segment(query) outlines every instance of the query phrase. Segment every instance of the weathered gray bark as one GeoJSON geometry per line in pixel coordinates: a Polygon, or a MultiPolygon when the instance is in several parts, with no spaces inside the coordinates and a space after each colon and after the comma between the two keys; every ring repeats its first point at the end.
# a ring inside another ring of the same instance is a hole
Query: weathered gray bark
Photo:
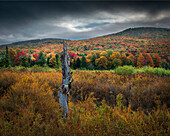
{"type": "Polygon", "coordinates": [[[64,42],[63,40],[63,52],[61,54],[60,58],[61,62],[62,74],[62,82],[60,87],[59,88],[59,101],[61,105],[61,106],[63,109],[63,116],[66,117],[67,117],[67,115],[69,111],[68,103],[69,97],[69,92],[70,94],[69,89],[71,88],[71,84],[73,81],[72,77],[72,73],[70,71],[70,57],[67,51],[67,45],[68,41],[64,42]]]}

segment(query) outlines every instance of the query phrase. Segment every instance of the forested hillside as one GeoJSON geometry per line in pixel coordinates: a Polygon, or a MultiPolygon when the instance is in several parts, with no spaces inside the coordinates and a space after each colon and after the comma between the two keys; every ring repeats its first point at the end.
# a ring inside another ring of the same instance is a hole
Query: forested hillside
{"type": "MultiPolygon", "coordinates": [[[[141,67],[147,65],[154,67],[163,67],[169,69],[169,63],[170,55],[169,57],[170,45],[170,30],[162,28],[150,28],[143,27],[139,28],[130,28],[118,33],[103,36],[89,39],[81,40],[69,40],[68,45],[68,50],[70,54],[72,61],[72,68],[76,68],[99,69],[112,69],[122,65],[132,65],[136,67],[141,67]],[[76,64],[82,61],[87,63],[83,66],[79,65],[80,64],[76,64]],[[89,67],[85,66],[89,64],[89,67]],[[77,63],[78,57],[79,59],[77,63]]],[[[27,41],[23,42],[19,42],[12,44],[8,45],[10,56],[12,66],[21,65],[20,56],[26,56],[31,60],[28,65],[31,66],[35,64],[40,53],[44,55],[45,59],[52,62],[51,64],[47,63],[48,66],[54,67],[58,64],[55,59],[56,53],[58,57],[62,49],[62,39],[38,39],[36,40],[27,41]]],[[[5,45],[0,46],[0,53],[1,57],[5,55],[5,45]]],[[[30,60],[25,60],[28,62],[30,60]]]]}

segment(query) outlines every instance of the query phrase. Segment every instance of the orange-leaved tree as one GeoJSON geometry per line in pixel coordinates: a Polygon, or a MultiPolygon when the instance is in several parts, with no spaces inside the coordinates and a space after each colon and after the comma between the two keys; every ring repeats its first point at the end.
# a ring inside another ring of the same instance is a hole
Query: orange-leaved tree
{"type": "Polygon", "coordinates": [[[129,53],[131,54],[127,57],[129,64],[130,65],[134,66],[134,58],[135,58],[133,54],[129,53]]]}
{"type": "Polygon", "coordinates": [[[140,53],[137,59],[137,68],[139,68],[143,66],[144,66],[145,59],[142,53],[140,53]]]}

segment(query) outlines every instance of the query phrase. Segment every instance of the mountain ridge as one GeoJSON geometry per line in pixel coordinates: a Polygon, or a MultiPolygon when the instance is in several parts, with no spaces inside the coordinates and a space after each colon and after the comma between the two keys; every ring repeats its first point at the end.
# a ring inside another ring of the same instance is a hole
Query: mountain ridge
{"type": "MultiPolygon", "coordinates": [[[[142,34],[145,33],[158,33],[158,32],[162,33],[166,33],[170,34],[170,30],[169,28],[165,28],[149,27],[136,27],[132,28],[128,28],[119,32],[109,34],[100,36],[98,36],[86,39],[74,40],[71,41],[77,41],[88,40],[98,38],[110,36],[114,35],[118,36],[127,35],[130,31],[132,34],[128,36],[131,36],[133,34],[133,35],[136,34],[136,36],[140,35],[142,33],[142,34]],[[142,30],[143,32],[141,32],[142,30]]],[[[43,38],[41,39],[36,39],[21,41],[13,42],[8,44],[4,44],[0,45],[0,47],[7,46],[14,46],[22,44],[25,44],[36,43],[48,41],[66,40],[69,40],[64,38],[63,39],[61,38],[43,38]]]]}

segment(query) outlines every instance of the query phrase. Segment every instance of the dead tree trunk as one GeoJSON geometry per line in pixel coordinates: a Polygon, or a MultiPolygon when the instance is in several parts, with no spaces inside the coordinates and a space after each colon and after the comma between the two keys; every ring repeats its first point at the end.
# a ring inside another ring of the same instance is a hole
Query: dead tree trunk
{"type": "Polygon", "coordinates": [[[63,109],[63,116],[66,117],[67,117],[68,112],[69,112],[68,104],[69,96],[69,92],[70,94],[69,89],[71,88],[71,84],[73,81],[72,77],[72,73],[70,71],[70,57],[67,51],[67,45],[68,41],[64,42],[63,40],[63,52],[61,54],[60,58],[61,62],[62,74],[62,82],[60,87],[59,88],[59,100],[60,104],[63,109]]]}

